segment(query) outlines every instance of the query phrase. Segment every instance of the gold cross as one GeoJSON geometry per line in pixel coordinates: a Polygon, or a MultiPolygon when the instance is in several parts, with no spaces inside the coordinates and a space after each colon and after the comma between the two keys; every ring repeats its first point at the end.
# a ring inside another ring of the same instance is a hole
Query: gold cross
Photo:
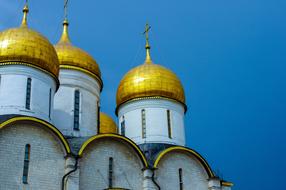
{"type": "Polygon", "coordinates": [[[146,48],[150,48],[149,43],[149,31],[151,28],[151,26],[149,26],[148,22],[145,27],[145,30],[143,34],[145,34],[146,40],[146,48]]]}
{"type": "Polygon", "coordinates": [[[67,12],[68,4],[68,0],[63,0],[65,1],[64,6],[64,17],[67,18],[67,12]]]}

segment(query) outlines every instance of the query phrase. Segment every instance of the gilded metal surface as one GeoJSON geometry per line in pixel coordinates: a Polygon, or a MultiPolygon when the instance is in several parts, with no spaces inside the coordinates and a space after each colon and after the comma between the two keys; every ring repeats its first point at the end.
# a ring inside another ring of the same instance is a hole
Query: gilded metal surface
{"type": "Polygon", "coordinates": [[[150,54],[150,51],[151,47],[149,43],[149,31],[151,28],[148,23],[147,23],[145,27],[144,33],[142,34],[145,34],[146,42],[145,48],[146,50],[146,58],[145,62],[148,63],[148,62],[152,62],[150,54]]]}
{"type": "Polygon", "coordinates": [[[100,118],[99,133],[117,133],[117,127],[115,123],[112,118],[108,115],[104,113],[100,112],[100,118]]]}
{"type": "Polygon", "coordinates": [[[180,81],[174,73],[164,67],[150,62],[146,62],[146,63],[134,68],[127,73],[123,78],[120,83],[118,88],[116,97],[117,107],[123,103],[136,98],[147,97],[164,97],[176,100],[184,104],[185,100],[184,90],[180,81]]]}
{"type": "Polygon", "coordinates": [[[40,34],[26,27],[22,27],[18,28],[14,28],[6,30],[0,33],[0,65],[6,62],[11,62],[9,63],[15,62],[16,65],[18,61],[34,65],[47,71],[55,76],[58,76],[59,69],[59,65],[58,58],[56,52],[54,48],[47,39],[40,34]]]}
{"type": "Polygon", "coordinates": [[[231,182],[223,181],[221,183],[222,186],[231,187],[235,185],[231,182]]]}
{"type": "Polygon", "coordinates": [[[19,62],[23,63],[27,63],[27,65],[33,65],[42,69],[50,73],[54,76],[58,77],[59,68],[59,64],[57,55],[55,50],[53,46],[49,41],[49,40],[44,37],[39,33],[27,27],[27,17],[28,9],[26,5],[23,10],[24,14],[22,23],[21,27],[17,28],[13,28],[0,32],[0,65],[5,65],[5,62],[14,63],[15,65],[19,62]]]}
{"type": "Polygon", "coordinates": [[[101,73],[98,65],[94,59],[86,52],[81,49],[74,46],[72,44],[70,41],[68,33],[68,23],[66,19],[63,24],[63,33],[61,38],[57,45],[55,45],[55,48],[57,52],[60,64],[60,66],[63,65],[73,66],[75,68],[80,68],[84,70],[86,70],[92,73],[96,76],[97,76],[97,80],[99,79],[101,84],[102,83],[101,78],[101,73]]]}
{"type": "Polygon", "coordinates": [[[127,73],[120,82],[117,92],[116,98],[117,106],[116,111],[120,105],[128,101],[141,98],[154,97],[161,97],[175,100],[185,105],[185,99],[184,90],[182,85],[180,81],[174,73],[168,69],[162,66],[153,63],[150,55],[150,51],[151,47],[149,43],[149,31],[151,27],[147,24],[146,24],[144,33],[146,38],[146,43],[145,47],[146,51],[146,56],[145,63],[141,65],[134,68],[127,73]]]}
{"type": "Polygon", "coordinates": [[[27,17],[29,10],[28,5],[26,4],[23,9],[23,14],[24,12],[21,26],[23,27],[27,27],[27,17]]]}

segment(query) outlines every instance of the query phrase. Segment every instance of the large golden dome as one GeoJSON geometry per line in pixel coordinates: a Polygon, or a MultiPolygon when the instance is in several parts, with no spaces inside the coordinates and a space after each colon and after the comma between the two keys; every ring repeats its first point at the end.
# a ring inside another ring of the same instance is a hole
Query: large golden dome
{"type": "Polygon", "coordinates": [[[100,112],[100,120],[99,129],[99,133],[117,133],[117,127],[115,123],[112,118],[108,115],[102,112],[100,112]]]}
{"type": "Polygon", "coordinates": [[[43,36],[39,33],[27,27],[27,18],[28,8],[26,5],[23,10],[24,14],[22,25],[18,28],[13,28],[0,32],[0,65],[26,65],[40,69],[45,72],[47,72],[57,79],[58,74],[59,70],[59,63],[58,59],[57,54],[52,44],[43,36]]]}
{"type": "Polygon", "coordinates": [[[61,38],[59,42],[55,46],[56,51],[58,55],[58,57],[60,64],[60,68],[71,69],[78,70],[86,73],[98,80],[102,87],[101,73],[98,65],[91,55],[81,49],[74,46],[72,44],[70,41],[68,33],[68,23],[66,19],[63,23],[64,28],[63,29],[63,33],[61,38]]]}
{"type": "Polygon", "coordinates": [[[164,67],[157,64],[149,63],[145,62],[145,63],[131,70],[124,76],[119,85],[117,92],[116,98],[117,106],[120,106],[121,104],[133,99],[151,97],[162,97],[175,100],[180,102],[184,104],[185,100],[184,90],[180,81],[174,73],[164,67]]]}
{"type": "Polygon", "coordinates": [[[116,96],[117,108],[122,104],[128,101],[136,99],[152,97],[153,98],[158,98],[156,97],[171,99],[179,102],[185,105],[185,98],[183,86],[178,78],[173,72],[166,68],[157,64],[153,63],[150,57],[150,47],[148,42],[146,46],[147,54],[146,58],[145,63],[132,69],[124,76],[119,85],[116,96]]]}
{"type": "Polygon", "coordinates": [[[141,65],[134,68],[127,73],[120,82],[118,89],[117,88],[116,101],[117,105],[116,112],[117,113],[119,106],[129,101],[133,100],[151,98],[163,98],[173,100],[179,102],[184,105],[186,110],[185,100],[185,96],[183,87],[180,81],[176,75],[170,70],[162,66],[153,63],[150,56],[150,52],[149,37],[148,32],[151,27],[147,23],[144,34],[146,35],[146,58],[145,63],[141,65]]]}

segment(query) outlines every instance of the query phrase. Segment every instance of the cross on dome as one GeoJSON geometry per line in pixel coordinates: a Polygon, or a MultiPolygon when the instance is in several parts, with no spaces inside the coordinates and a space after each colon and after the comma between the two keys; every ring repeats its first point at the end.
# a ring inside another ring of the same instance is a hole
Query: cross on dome
{"type": "Polygon", "coordinates": [[[23,9],[23,17],[21,27],[27,27],[27,16],[29,11],[28,4],[28,0],[26,0],[25,3],[25,5],[23,9]]]}
{"type": "Polygon", "coordinates": [[[146,41],[145,50],[146,48],[146,56],[145,63],[152,63],[151,57],[150,54],[150,50],[151,48],[149,42],[149,32],[151,28],[151,26],[147,23],[145,26],[145,30],[143,34],[145,35],[146,41]]]}

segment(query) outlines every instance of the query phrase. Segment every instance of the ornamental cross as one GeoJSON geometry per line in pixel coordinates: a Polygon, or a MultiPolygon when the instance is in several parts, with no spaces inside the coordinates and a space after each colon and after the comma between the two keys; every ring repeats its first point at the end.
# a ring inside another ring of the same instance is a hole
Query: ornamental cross
{"type": "Polygon", "coordinates": [[[147,44],[149,45],[149,32],[151,28],[151,26],[149,26],[148,22],[145,27],[145,30],[143,34],[145,35],[147,44]]]}
{"type": "Polygon", "coordinates": [[[67,18],[67,12],[68,4],[68,0],[64,0],[64,17],[67,18]]]}

